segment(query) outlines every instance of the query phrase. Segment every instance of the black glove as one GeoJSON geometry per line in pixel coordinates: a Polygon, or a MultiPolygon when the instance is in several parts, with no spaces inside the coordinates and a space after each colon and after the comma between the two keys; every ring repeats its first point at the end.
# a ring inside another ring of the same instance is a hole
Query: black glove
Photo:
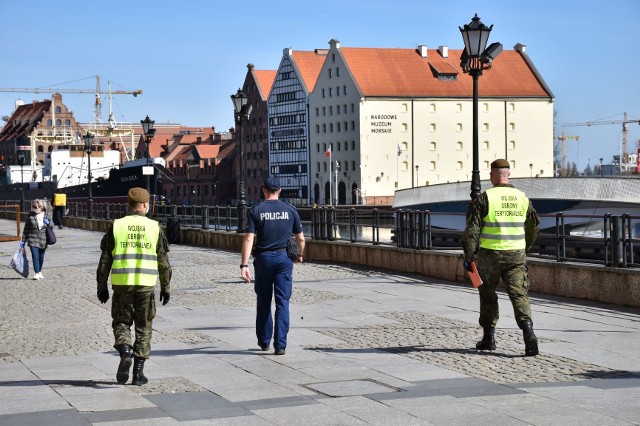
{"type": "Polygon", "coordinates": [[[465,260],[463,263],[463,266],[466,271],[470,272],[472,271],[471,266],[471,262],[465,260]]]}
{"type": "Polygon", "coordinates": [[[163,305],[165,305],[169,302],[170,298],[170,293],[161,291],[160,294],[160,301],[161,301],[163,305]]]}
{"type": "Polygon", "coordinates": [[[109,299],[109,291],[107,290],[98,290],[97,295],[97,296],[99,300],[102,304],[106,303],[109,299]]]}

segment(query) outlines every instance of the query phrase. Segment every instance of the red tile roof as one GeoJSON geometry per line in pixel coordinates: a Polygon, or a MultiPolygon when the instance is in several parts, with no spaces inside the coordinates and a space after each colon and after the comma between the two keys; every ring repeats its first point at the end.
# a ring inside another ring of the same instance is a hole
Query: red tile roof
{"type": "Polygon", "coordinates": [[[200,159],[216,158],[218,156],[220,149],[220,145],[195,145],[195,149],[197,152],[200,159]]]}
{"type": "Polygon", "coordinates": [[[262,100],[265,101],[267,100],[272,86],[276,76],[277,71],[273,70],[254,70],[256,84],[257,84],[262,100]]]}
{"type": "MultiPolygon", "coordinates": [[[[462,50],[449,49],[448,58],[443,58],[436,49],[428,49],[427,59],[422,57],[416,49],[366,48],[356,48],[342,47],[340,50],[357,84],[361,89],[363,96],[435,97],[470,97],[473,90],[472,78],[463,72],[460,66],[460,57],[462,50]],[[452,74],[457,72],[457,80],[438,79],[437,74],[452,74]]],[[[519,52],[512,50],[505,50],[494,60],[492,68],[484,71],[479,81],[479,96],[484,97],[522,96],[527,97],[553,97],[545,89],[544,82],[539,81],[536,75],[519,52]]]]}
{"type": "Polygon", "coordinates": [[[299,74],[307,88],[308,92],[312,92],[315,86],[319,74],[326,58],[327,54],[327,50],[318,50],[316,51],[293,51],[291,55],[299,72],[299,74]]]}
{"type": "Polygon", "coordinates": [[[0,132],[0,141],[8,141],[13,139],[20,135],[26,135],[30,134],[42,119],[44,115],[51,107],[51,100],[44,100],[18,106],[12,114],[0,132]]]}

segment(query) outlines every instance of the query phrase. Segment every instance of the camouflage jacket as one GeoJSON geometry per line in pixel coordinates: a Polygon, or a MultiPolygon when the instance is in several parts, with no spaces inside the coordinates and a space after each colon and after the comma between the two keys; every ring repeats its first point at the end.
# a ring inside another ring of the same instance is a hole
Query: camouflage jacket
{"type": "MultiPolygon", "coordinates": [[[[113,261],[113,251],[115,247],[115,239],[113,233],[113,224],[109,229],[102,238],[100,246],[101,250],[101,255],[98,267],[96,272],[97,280],[97,291],[108,290],[108,281],[113,261]]],[[[161,291],[170,293],[170,282],[172,274],[172,270],[168,257],[169,247],[168,242],[162,228],[160,228],[156,249],[158,266],[159,278],[161,286],[161,291]]],[[[132,214],[140,214],[138,213],[129,213],[132,214]]]]}
{"type": "MultiPolygon", "coordinates": [[[[470,261],[473,259],[473,255],[478,248],[481,230],[483,225],[483,219],[488,213],[489,204],[486,192],[483,192],[481,195],[470,203],[466,221],[466,226],[463,237],[464,260],[470,261]]],[[[540,219],[531,202],[529,202],[525,220],[525,242],[526,252],[536,240],[540,227],[540,219]]],[[[495,185],[502,186],[513,187],[513,185],[507,184],[495,185]]]]}

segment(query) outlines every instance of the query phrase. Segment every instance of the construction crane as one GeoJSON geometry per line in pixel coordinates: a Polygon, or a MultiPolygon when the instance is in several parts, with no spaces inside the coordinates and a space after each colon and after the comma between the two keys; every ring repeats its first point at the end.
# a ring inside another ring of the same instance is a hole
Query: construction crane
{"type": "Polygon", "coordinates": [[[566,163],[566,140],[574,140],[579,143],[579,136],[569,136],[565,135],[564,130],[561,135],[562,136],[558,136],[558,141],[559,139],[562,143],[561,147],[562,161],[562,168],[561,172],[562,176],[566,176],[567,172],[566,163]]]}
{"type": "MultiPolygon", "coordinates": [[[[56,93],[95,94],[95,98],[94,119],[96,123],[102,123],[102,106],[101,95],[102,93],[100,79],[99,75],[94,76],[96,80],[96,90],[88,89],[67,89],[61,88],[57,89],[53,88],[0,88],[0,92],[34,93],[38,94],[43,93],[56,93]]],[[[109,95],[116,94],[130,94],[136,97],[142,93],[142,90],[126,91],[124,90],[110,91],[110,82],[108,82],[108,91],[109,95]]],[[[112,119],[110,110],[110,116],[109,121],[113,120],[112,119]]]]}
{"type": "MultiPolygon", "coordinates": [[[[636,123],[640,124],[640,120],[636,119],[629,119],[627,113],[624,111],[622,120],[599,120],[586,122],[572,123],[568,123],[563,125],[563,127],[586,126],[599,125],[603,125],[622,124],[622,158],[620,159],[620,163],[621,167],[628,162],[628,124],[632,123],[636,123]]],[[[640,154],[640,146],[638,150],[640,154]]]]}

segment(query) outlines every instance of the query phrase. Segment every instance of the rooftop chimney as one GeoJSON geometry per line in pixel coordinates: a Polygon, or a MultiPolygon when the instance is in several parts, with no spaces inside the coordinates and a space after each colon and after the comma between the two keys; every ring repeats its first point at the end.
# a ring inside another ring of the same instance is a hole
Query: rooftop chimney
{"type": "Polygon", "coordinates": [[[421,57],[423,58],[427,58],[428,54],[428,47],[425,45],[419,45],[418,47],[418,51],[421,57]]]}
{"type": "Polygon", "coordinates": [[[439,52],[443,58],[448,58],[448,46],[444,45],[442,45],[438,47],[439,52]]]}
{"type": "Polygon", "coordinates": [[[514,46],[514,50],[515,50],[521,53],[526,53],[526,45],[519,43],[518,43],[514,46]]]}

